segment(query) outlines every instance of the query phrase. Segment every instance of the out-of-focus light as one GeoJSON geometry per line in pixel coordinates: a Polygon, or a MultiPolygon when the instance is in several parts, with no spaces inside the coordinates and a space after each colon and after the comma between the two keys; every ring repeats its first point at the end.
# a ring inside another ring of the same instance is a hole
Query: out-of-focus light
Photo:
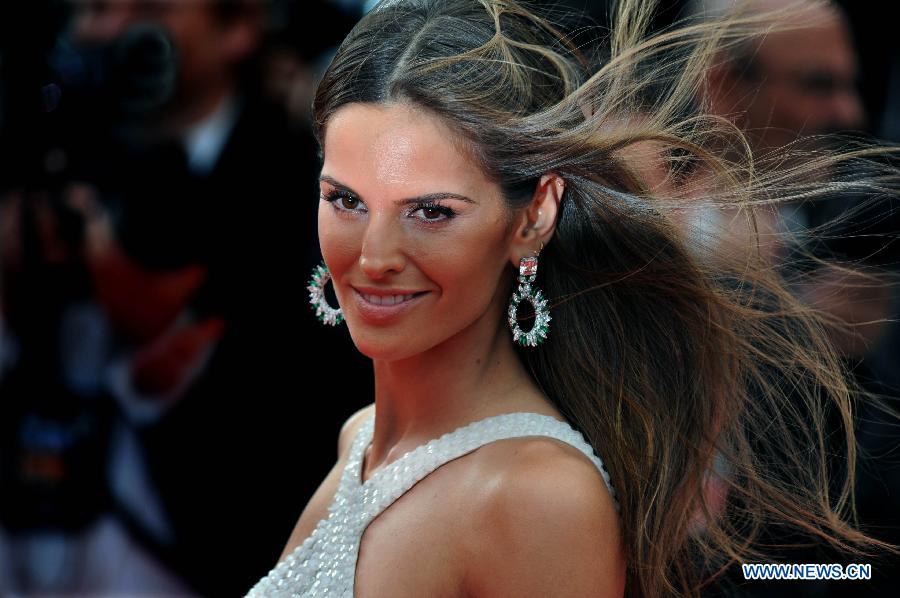
{"type": "Polygon", "coordinates": [[[41,105],[44,112],[50,112],[56,109],[59,105],[62,93],[61,89],[56,83],[51,83],[44,86],[41,90],[41,105]]]}

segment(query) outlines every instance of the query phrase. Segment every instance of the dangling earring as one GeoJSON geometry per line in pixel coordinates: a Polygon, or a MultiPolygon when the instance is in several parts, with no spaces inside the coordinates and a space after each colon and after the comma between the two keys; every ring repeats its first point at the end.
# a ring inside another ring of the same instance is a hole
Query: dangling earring
{"type": "Polygon", "coordinates": [[[311,305],[316,311],[316,315],[322,323],[327,325],[336,326],[344,321],[343,315],[340,308],[335,309],[328,305],[324,292],[324,287],[331,278],[331,276],[324,261],[314,268],[312,276],[307,287],[310,293],[309,299],[311,305]]]}
{"type": "Polygon", "coordinates": [[[519,268],[519,287],[512,295],[508,311],[508,319],[513,335],[513,340],[521,345],[534,347],[546,340],[549,327],[550,316],[546,301],[540,289],[534,288],[530,285],[535,281],[537,271],[539,250],[534,256],[528,256],[521,258],[519,268]],[[519,303],[525,299],[532,303],[535,313],[535,320],[531,329],[526,333],[519,327],[516,316],[519,303]]]}

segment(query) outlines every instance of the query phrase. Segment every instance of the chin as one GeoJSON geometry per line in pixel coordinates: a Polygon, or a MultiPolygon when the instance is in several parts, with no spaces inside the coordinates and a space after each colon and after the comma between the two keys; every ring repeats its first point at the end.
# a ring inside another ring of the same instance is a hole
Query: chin
{"type": "Polygon", "coordinates": [[[361,353],[372,360],[393,361],[408,358],[422,351],[417,344],[410,344],[408,336],[389,333],[381,334],[369,332],[355,335],[351,327],[350,334],[355,346],[361,353]]]}

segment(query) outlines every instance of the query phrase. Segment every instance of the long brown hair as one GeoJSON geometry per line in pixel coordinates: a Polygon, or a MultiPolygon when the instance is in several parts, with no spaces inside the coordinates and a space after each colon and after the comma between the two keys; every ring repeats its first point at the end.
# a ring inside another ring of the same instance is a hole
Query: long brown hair
{"type": "Polygon", "coordinates": [[[897,173],[874,160],[892,150],[861,142],[828,152],[807,152],[803,160],[790,160],[792,148],[766,157],[753,155],[741,131],[703,111],[703,69],[725,49],[773,26],[771,15],[737,14],[718,20],[688,23],[652,36],[647,34],[654,1],[620,1],[602,65],[583,55],[549,19],[513,0],[404,0],[382,2],[363,18],[342,44],[317,89],[313,108],[315,131],[321,143],[329,118],[344,104],[405,102],[437,115],[457,131],[488,174],[502,189],[512,215],[529,203],[540,175],[555,171],[566,183],[553,239],[543,251],[537,284],[550,299],[553,321],[549,339],[537,348],[519,348],[519,355],[543,391],[604,459],[619,497],[629,596],[693,595],[733,562],[766,557],[758,541],[767,524],[779,523],[854,556],[870,555],[893,548],[856,530],[852,494],[856,448],[853,427],[853,402],[863,395],[856,389],[826,334],[827,318],[798,301],[772,266],[752,252],[707,259],[699,240],[668,216],[688,205],[739,210],[753,232],[756,211],[775,203],[817,197],[833,189],[895,194],[897,173]],[[665,190],[650,185],[629,149],[650,141],[672,182],[665,190]],[[830,413],[837,415],[847,456],[836,494],[825,423],[830,413]],[[716,461],[724,466],[728,497],[724,510],[711,505],[704,487],[716,461]]]}

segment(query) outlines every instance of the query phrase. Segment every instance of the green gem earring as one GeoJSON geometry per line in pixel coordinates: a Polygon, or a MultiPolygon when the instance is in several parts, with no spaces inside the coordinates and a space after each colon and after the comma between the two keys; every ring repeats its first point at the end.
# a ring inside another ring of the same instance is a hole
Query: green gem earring
{"type": "Polygon", "coordinates": [[[508,311],[508,319],[513,335],[513,340],[521,345],[534,347],[546,340],[549,327],[550,316],[546,301],[540,289],[530,286],[536,279],[538,260],[537,254],[521,258],[519,268],[519,287],[512,295],[508,311]],[[525,332],[519,327],[517,319],[517,311],[519,303],[524,300],[528,300],[533,305],[535,313],[535,320],[531,330],[525,332]]]}
{"type": "Polygon", "coordinates": [[[342,312],[340,308],[333,308],[327,304],[324,292],[324,287],[331,278],[331,276],[324,261],[314,268],[312,275],[307,287],[309,293],[309,300],[312,308],[316,310],[316,315],[323,324],[334,326],[341,324],[344,320],[342,312]]]}

